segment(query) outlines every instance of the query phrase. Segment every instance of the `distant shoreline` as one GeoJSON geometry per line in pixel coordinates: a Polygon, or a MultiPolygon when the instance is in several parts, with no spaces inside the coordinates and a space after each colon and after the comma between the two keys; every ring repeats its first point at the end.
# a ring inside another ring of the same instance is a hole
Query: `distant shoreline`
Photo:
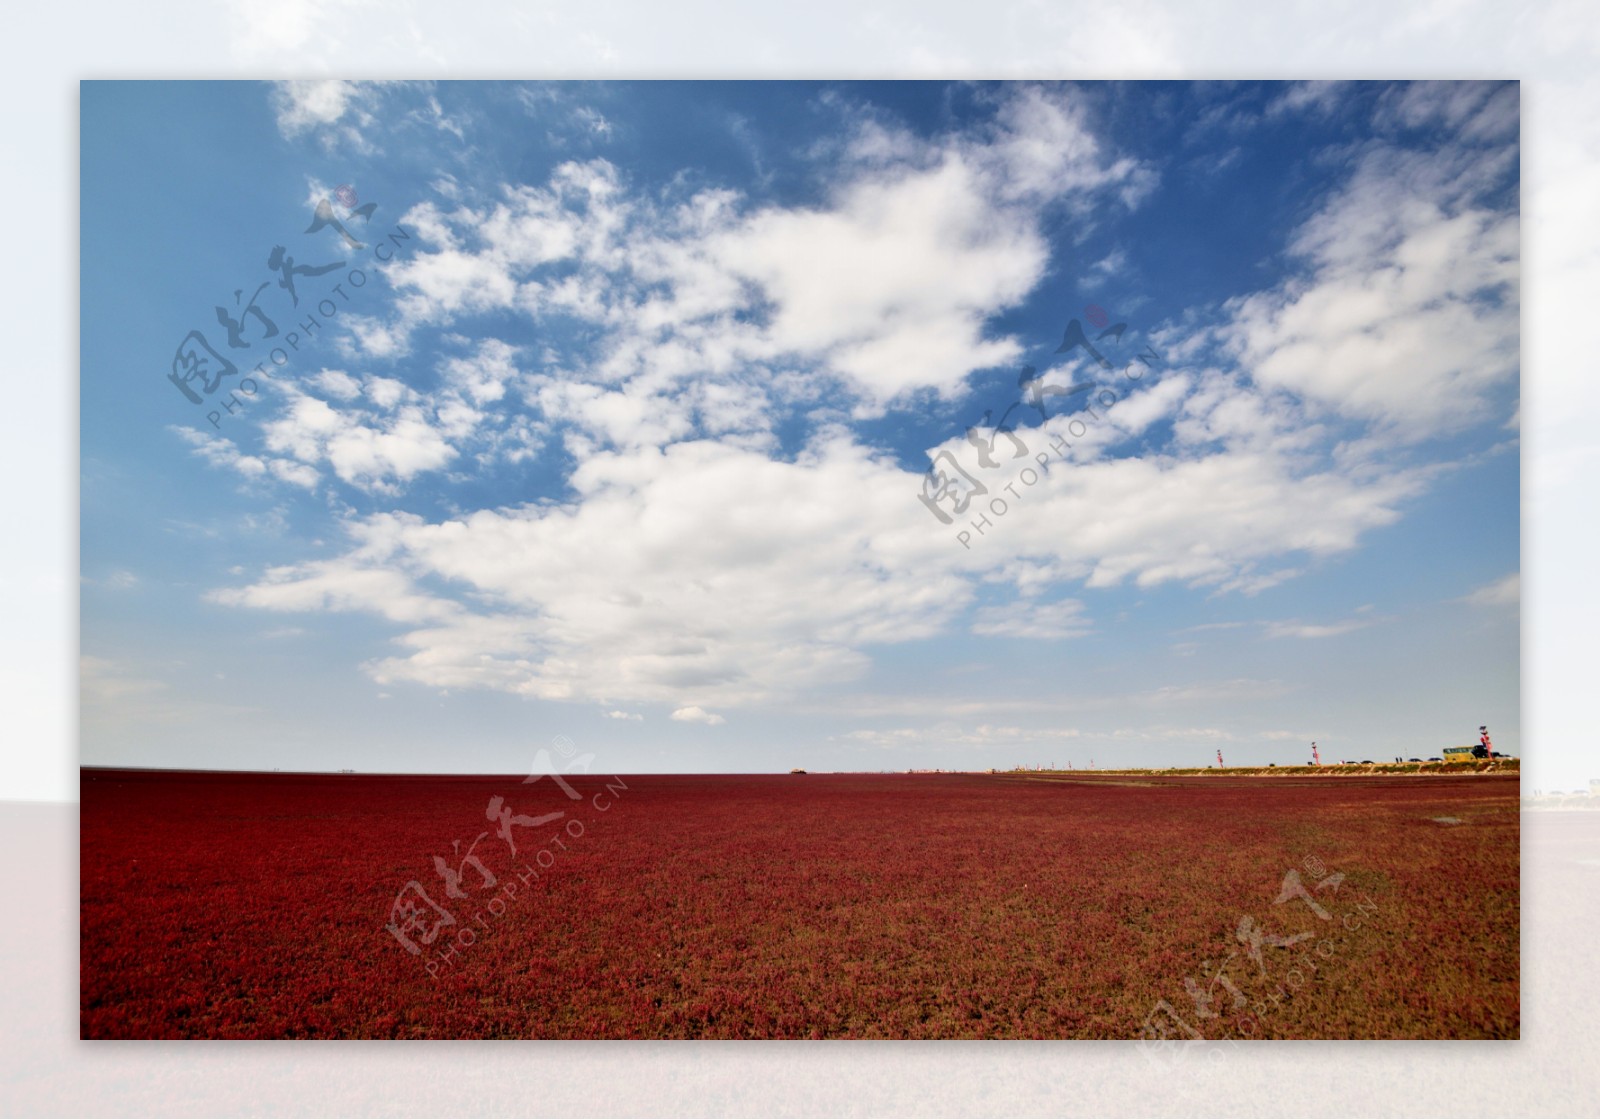
{"type": "MultiPolygon", "coordinates": [[[[983,776],[1052,779],[1211,777],[1297,777],[1354,778],[1370,776],[1420,776],[1520,775],[1518,758],[1457,763],[1386,763],[1310,766],[1224,767],[1179,768],[1061,769],[936,769],[833,771],[799,771],[800,776],[819,777],[850,775],[919,776],[983,776]]],[[[79,765],[80,777],[123,775],[311,777],[357,779],[370,778],[481,781],[525,778],[523,772],[486,773],[295,770],[113,766],[79,765]]],[[[797,774],[792,771],[630,772],[642,776],[685,777],[788,777],[797,774]]]]}
{"type": "Polygon", "coordinates": [[[1063,776],[1078,777],[1104,775],[1175,777],[1179,776],[1228,777],[1252,776],[1271,777],[1288,776],[1299,777],[1310,776],[1335,778],[1377,775],[1446,776],[1481,774],[1520,774],[1520,758],[1474,760],[1469,762],[1324,764],[1320,766],[1244,766],[1230,767],[1115,769],[1098,768],[1093,770],[1036,770],[1028,769],[994,770],[995,775],[1032,776],[1063,776]]]}

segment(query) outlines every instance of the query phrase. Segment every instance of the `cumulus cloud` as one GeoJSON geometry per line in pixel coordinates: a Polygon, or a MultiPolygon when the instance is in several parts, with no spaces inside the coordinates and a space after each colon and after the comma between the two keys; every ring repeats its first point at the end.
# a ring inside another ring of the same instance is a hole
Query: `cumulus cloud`
{"type": "Polygon", "coordinates": [[[443,373],[447,383],[457,388],[475,405],[482,406],[499,401],[504,397],[507,384],[519,376],[515,348],[498,339],[486,339],[481,341],[475,353],[469,356],[449,358],[443,365],[443,373]]]}
{"type": "Polygon", "coordinates": [[[707,712],[698,706],[687,706],[673,711],[669,717],[673,720],[683,722],[694,722],[712,725],[719,725],[725,723],[724,716],[707,712]]]}
{"type": "Polygon", "coordinates": [[[825,205],[811,207],[750,206],[738,193],[714,187],[671,205],[631,192],[618,168],[601,159],[563,163],[543,186],[505,186],[496,200],[446,210],[427,202],[406,215],[427,249],[390,268],[389,279],[402,294],[397,321],[370,333],[385,348],[419,326],[486,311],[519,311],[540,321],[565,316],[607,329],[609,345],[592,367],[563,373],[608,383],[642,377],[649,392],[701,372],[730,374],[735,368],[793,366],[836,378],[871,413],[919,388],[953,394],[973,371],[1013,359],[1018,342],[989,334],[989,317],[1018,303],[1043,276],[1048,249],[1040,226],[1047,208],[1109,197],[1136,206],[1154,186],[1154,173],[1136,160],[1111,153],[1092,135],[1072,94],[1027,86],[1003,99],[985,131],[926,140],[871,122],[862,123],[825,205]]]}
{"type": "MultiPolygon", "coordinates": [[[[740,706],[860,677],[872,647],[940,634],[972,602],[976,575],[1028,592],[1052,580],[1081,580],[1091,587],[1172,582],[1222,586],[1250,578],[1288,551],[1327,556],[1353,547],[1363,531],[1398,517],[1393,507],[1414,484],[1393,476],[1364,484],[1332,473],[1303,471],[1289,456],[1238,452],[1058,465],[980,548],[964,549],[915,501],[922,479],[841,434],[814,444],[791,463],[764,452],[711,440],[593,454],[572,473],[575,499],[429,521],[413,514],[379,514],[351,524],[357,545],[342,557],[274,570],[250,587],[222,592],[223,601],[273,610],[364,609],[403,624],[402,653],[368,666],[379,683],[410,681],[435,687],[485,687],[541,697],[740,706]]],[[[1083,634],[1088,624],[1074,600],[979,611],[973,629],[983,634],[1051,639],[1083,634]]]]}
{"type": "Polygon", "coordinates": [[[229,439],[188,428],[174,429],[207,463],[237,472],[249,479],[276,479],[313,490],[325,469],[347,485],[375,493],[396,495],[417,476],[440,471],[456,461],[469,441],[480,462],[502,457],[514,462],[526,457],[543,440],[541,430],[524,417],[480,408],[503,398],[506,384],[519,376],[513,347],[493,338],[481,340],[472,354],[443,360],[440,371],[445,388],[426,394],[395,378],[325,369],[307,377],[303,386],[290,382],[273,383],[282,407],[260,423],[262,455],[245,454],[229,439]]]}
{"type": "Polygon", "coordinates": [[[1516,147],[1505,142],[1487,147],[1448,145],[1428,151],[1379,144],[1359,156],[1349,183],[1297,231],[1289,253],[1304,269],[1276,288],[1230,301],[1233,322],[1226,333],[1237,359],[1260,386],[1287,390],[1350,418],[1379,422],[1394,438],[1423,438],[1485,418],[1491,389],[1508,384],[1518,372],[1519,227],[1516,216],[1492,205],[1491,198],[1515,169],[1516,147]]]}
{"type": "Polygon", "coordinates": [[[409,624],[456,619],[460,613],[455,604],[423,594],[402,572],[346,561],[269,569],[262,581],[243,589],[218,589],[207,596],[213,601],[227,605],[244,606],[279,611],[369,611],[392,621],[409,624]]]}
{"type": "Polygon", "coordinates": [[[342,480],[357,486],[393,489],[389,480],[404,481],[423,471],[438,469],[450,461],[457,453],[423,408],[413,405],[397,408],[398,399],[383,399],[381,385],[374,386],[378,415],[375,423],[363,423],[356,413],[331,407],[326,401],[307,395],[297,395],[286,414],[264,426],[265,446],[308,464],[327,463],[342,480]]]}
{"type": "Polygon", "coordinates": [[[212,466],[235,471],[246,478],[254,480],[272,478],[309,490],[315,489],[320,476],[315,468],[289,457],[252,455],[242,452],[234,442],[226,438],[183,426],[176,426],[172,430],[191,447],[195,454],[212,466]]]}
{"type": "Polygon", "coordinates": [[[572,477],[581,499],[567,505],[484,511],[434,524],[413,515],[378,515],[358,524],[358,547],[340,559],[275,574],[232,600],[280,611],[368,603],[392,618],[402,605],[430,622],[401,639],[414,653],[380,662],[372,670],[381,681],[408,679],[437,686],[476,685],[553,698],[576,696],[672,702],[687,694],[727,704],[856,676],[865,664],[859,645],[929,636],[967,597],[964,583],[947,569],[911,585],[889,578],[901,551],[934,550],[926,532],[911,535],[912,501],[904,474],[849,444],[817,449],[799,463],[776,462],[757,452],[705,441],[589,458],[572,477]],[[876,541],[860,530],[873,517],[893,528],[876,541]],[[418,586],[436,587],[426,610],[418,586]],[[374,585],[380,571],[403,583],[374,585]]]}
{"type": "MultiPolygon", "coordinates": [[[[957,395],[972,370],[1013,359],[1020,344],[993,327],[1051,268],[1043,224],[1051,208],[1136,206],[1154,184],[1153,172],[1096,141],[1070,94],[1028,87],[1004,97],[984,127],[929,139],[880,120],[859,120],[840,151],[833,186],[812,206],[757,205],[724,188],[646,196],[605,160],[567,161],[542,184],[452,189],[405,216],[426,249],[389,265],[394,306],[357,329],[395,357],[425,328],[444,356],[377,376],[357,361],[286,387],[253,456],[226,440],[190,433],[197,454],[249,477],[325,478],[402,508],[340,512],[351,542],[334,557],[280,566],[212,594],[216,602],[276,612],[364,611],[394,625],[394,646],[364,667],[374,681],[594,702],[608,719],[636,719],[623,705],[659,704],[686,720],[860,679],[878,646],[939,636],[968,616],[977,635],[1059,641],[1090,632],[1087,606],[1061,590],[1177,584],[1252,595],[1294,577],[1310,561],[1355,549],[1366,532],[1394,523],[1435,471],[1388,458],[1395,439],[1369,439],[1364,427],[1437,431],[1477,414],[1515,368],[1516,223],[1486,201],[1506,154],[1491,129],[1480,161],[1380,144],[1362,153],[1349,179],[1294,235],[1294,278],[1231,303],[1220,332],[1156,336],[1175,364],[1120,389],[1086,433],[1073,415],[1015,427],[1028,455],[984,478],[1021,487],[1008,515],[980,533],[971,524],[989,505],[942,525],[922,502],[924,470],[868,443],[849,421],[936,394],[957,395]],[[416,482],[488,463],[522,465],[548,444],[565,455],[558,484],[493,509],[399,502],[416,482]],[[513,319],[535,324],[549,343],[515,345],[476,328],[513,319]],[[1071,446],[1026,484],[1014,473],[1048,448],[1071,446]],[[971,609],[982,586],[997,604],[971,609]]],[[[1273,637],[1325,638],[1371,622],[1271,623],[1273,637]]],[[[1392,108],[1398,119],[1461,113],[1426,90],[1392,108]]],[[[1096,373],[1071,354],[1045,372],[1063,385],[1096,373]]],[[[927,453],[972,457],[971,441],[955,433],[927,453]]]]}

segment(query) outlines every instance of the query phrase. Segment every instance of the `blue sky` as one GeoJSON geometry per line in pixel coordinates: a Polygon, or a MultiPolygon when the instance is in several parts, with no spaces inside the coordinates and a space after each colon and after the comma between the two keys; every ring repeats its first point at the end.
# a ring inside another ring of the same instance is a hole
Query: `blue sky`
{"type": "Polygon", "coordinates": [[[512,772],[563,733],[611,772],[1152,765],[1300,763],[1315,738],[1325,759],[1430,756],[1489,725],[1499,746],[1519,753],[1518,89],[1515,83],[1146,83],[1049,86],[953,83],[88,83],[82,86],[81,282],[82,762],[162,766],[512,772]],[[198,405],[169,380],[180,343],[195,329],[239,372],[188,381],[198,405]],[[1095,340],[1105,314],[1104,365],[1058,346],[1073,319],[1095,340]],[[307,273],[294,274],[297,307],[267,259],[278,245],[307,273]],[[1018,403],[1025,366],[1045,389],[1094,388],[1018,403]],[[309,232],[319,203],[344,225],[309,232]],[[991,431],[1009,408],[1017,443],[991,431]],[[231,347],[217,306],[241,323],[231,347]]]}

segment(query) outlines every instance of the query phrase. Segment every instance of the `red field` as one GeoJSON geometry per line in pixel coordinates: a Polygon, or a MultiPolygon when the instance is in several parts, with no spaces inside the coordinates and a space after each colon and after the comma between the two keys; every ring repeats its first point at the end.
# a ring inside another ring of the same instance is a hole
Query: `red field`
{"type": "Polygon", "coordinates": [[[1514,777],[1052,779],[1006,775],[570,776],[575,801],[551,779],[192,774],[83,770],[81,834],[81,1030],[84,1038],[1139,1038],[1517,1038],[1519,1029],[1518,785],[1514,777]]]}

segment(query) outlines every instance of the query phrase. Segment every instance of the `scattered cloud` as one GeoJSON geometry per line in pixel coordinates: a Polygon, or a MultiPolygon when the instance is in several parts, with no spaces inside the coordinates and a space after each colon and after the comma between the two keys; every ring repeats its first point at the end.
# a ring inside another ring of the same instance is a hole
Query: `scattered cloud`
{"type": "MultiPolygon", "coordinates": [[[[541,187],[505,186],[494,201],[446,210],[427,202],[405,216],[429,249],[391,268],[390,280],[402,294],[399,319],[369,333],[388,349],[415,328],[485,311],[518,311],[542,322],[564,317],[607,330],[607,350],[587,368],[563,370],[563,378],[618,384],[623,394],[645,399],[695,369],[718,374],[749,366],[760,381],[785,385],[783,367],[829,377],[857,397],[856,410],[870,415],[920,389],[953,395],[973,371],[1013,360],[1019,351],[1015,339],[991,336],[986,324],[994,314],[1019,303],[1044,275],[1047,251],[1041,223],[1050,206],[1073,205],[1087,216],[1089,200],[1108,197],[1135,206],[1153,189],[1153,172],[1138,161],[1109,153],[1089,130],[1075,94],[1029,86],[1003,98],[988,131],[924,139],[874,121],[860,121],[825,205],[807,208],[753,205],[736,192],[712,187],[670,204],[632,192],[618,168],[601,159],[567,162],[541,187]]],[[[554,95],[540,89],[523,95],[542,106],[554,95]]]]}
{"type": "Polygon", "coordinates": [[[1441,81],[1417,81],[1385,92],[1377,117],[1378,125],[1393,128],[1417,129],[1441,126],[1463,140],[1471,142],[1497,142],[1516,136],[1520,126],[1520,86],[1515,82],[1441,81]]]}
{"type": "Polygon", "coordinates": [[[1290,83],[1287,89],[1268,104],[1266,111],[1267,117],[1276,117],[1294,113],[1307,113],[1320,116],[1330,115],[1341,104],[1349,90],[1351,83],[1344,81],[1301,81],[1290,83]]]}
{"type": "Polygon", "coordinates": [[[1025,599],[1000,607],[984,607],[977,612],[971,629],[974,634],[993,637],[1013,637],[1052,640],[1077,637],[1092,633],[1092,626],[1084,614],[1085,607],[1082,601],[1071,599],[1043,604],[1025,599]]]}
{"type": "Polygon", "coordinates": [[[719,725],[726,722],[724,717],[718,714],[708,712],[698,706],[688,706],[674,710],[669,718],[676,721],[702,723],[709,725],[719,725]]]}
{"type": "Polygon", "coordinates": [[[980,746],[1024,745],[1038,743],[1056,743],[1078,739],[1082,733],[1075,728],[1030,727],[982,724],[970,727],[947,723],[932,726],[885,729],[863,729],[845,733],[844,739],[883,749],[921,748],[927,745],[946,746],[966,745],[980,746]]]}
{"type": "Polygon", "coordinates": [[[102,578],[96,579],[84,576],[80,578],[80,582],[88,585],[104,587],[113,590],[126,590],[138,585],[140,581],[136,575],[130,571],[124,570],[114,570],[102,578]]]}
{"type": "MultiPolygon", "coordinates": [[[[335,80],[293,80],[274,83],[272,101],[280,133],[289,140],[310,132],[327,151],[343,146],[365,155],[375,150],[366,133],[375,123],[373,112],[380,88],[378,83],[335,80]]],[[[299,4],[275,5],[287,12],[304,11],[299,4]]]]}
{"type": "Polygon", "coordinates": [[[1350,418],[1376,422],[1391,438],[1420,439],[1486,418],[1489,391],[1511,384],[1519,368],[1519,224],[1516,216],[1488,202],[1515,172],[1517,153],[1514,144],[1413,150],[1379,144],[1359,155],[1349,182],[1294,235],[1290,255],[1305,268],[1277,287],[1228,302],[1233,323],[1224,332],[1237,359],[1261,387],[1287,391],[1350,418]]]}
{"type": "Polygon", "coordinates": [[[1475,590],[1465,597],[1463,601],[1478,606],[1490,607],[1519,606],[1521,601],[1520,573],[1512,573],[1502,578],[1475,590]]]}
{"type": "Polygon", "coordinates": [[[1080,287],[1088,291],[1096,290],[1103,286],[1108,280],[1125,272],[1128,266],[1128,256],[1125,250],[1119,247],[1110,251],[1107,255],[1091,264],[1079,281],[1080,287]]]}
{"type": "Polygon", "coordinates": [[[193,452],[212,466],[235,471],[248,479],[256,480],[271,478],[309,490],[315,489],[319,478],[318,472],[312,467],[284,457],[250,455],[242,452],[232,440],[184,426],[174,426],[170,428],[193,448],[193,452]]]}
{"type": "Polygon", "coordinates": [[[1327,624],[1316,624],[1304,623],[1297,620],[1275,621],[1264,623],[1264,635],[1269,638],[1284,638],[1315,639],[1339,636],[1368,627],[1378,620],[1363,617],[1347,619],[1327,624]]]}
{"type": "MultiPolygon", "coordinates": [[[[972,374],[1017,360],[1024,342],[996,325],[1049,275],[1051,217],[1067,212],[1085,223],[1143,204],[1158,173],[1095,136],[1077,92],[1027,85],[994,94],[991,118],[965,131],[930,135],[846,106],[847,135],[815,156],[829,186],[803,207],[704,184],[648,190],[590,148],[533,184],[456,179],[404,215],[421,248],[386,267],[394,303],[356,323],[349,362],[279,387],[253,454],[220,437],[183,429],[197,456],[247,477],[359,497],[335,508],[350,541],[341,554],[272,568],[211,593],[215,602],[281,612],[362,611],[394,624],[393,648],[364,666],[375,682],[594,701],[608,719],[640,718],[616,705],[662,704],[680,721],[722,722],[699,705],[729,710],[861,679],[880,646],[939,636],[968,616],[975,635],[1061,642],[1091,632],[1085,601],[1060,592],[1171,584],[1258,595],[1398,519],[1438,469],[1410,464],[1393,448],[1477,418],[1516,371],[1517,220],[1492,198],[1515,168],[1515,147],[1489,122],[1504,99],[1492,90],[1468,104],[1443,90],[1411,86],[1385,109],[1400,128],[1429,119],[1475,129],[1476,147],[1413,150],[1383,139],[1355,151],[1352,171],[1293,234],[1287,280],[1230,302],[1221,325],[1173,320],[1150,331],[1172,362],[1104,407],[1089,432],[1070,414],[1015,428],[1030,453],[1070,445],[986,531],[936,523],[920,502],[925,467],[875,445],[855,422],[960,399],[972,374]],[[560,472],[558,482],[501,505],[407,502],[419,483],[473,479],[486,464],[560,472]],[[985,584],[1004,605],[972,606],[985,584]],[[438,351],[413,357],[414,338],[438,351]]],[[[288,83],[275,94],[286,135],[360,124],[379,94],[358,84],[288,83]]],[[[519,93],[531,114],[601,144],[615,127],[599,109],[538,85],[519,93]]],[[[1325,638],[1373,624],[1362,619],[1256,623],[1270,637],[1325,638]]],[[[1279,111],[1327,112],[1346,94],[1335,84],[1292,88],[1279,111]]],[[[1065,385],[1086,372],[1082,355],[1067,355],[1045,372],[1065,385]]],[[[1122,275],[1129,261],[1120,246],[1088,267],[1091,276],[1122,275]]],[[[957,426],[930,454],[972,452],[957,426]]],[[[1229,101],[1207,127],[1235,129],[1229,101]]]]}
{"type": "MultiPolygon", "coordinates": [[[[1415,484],[1399,476],[1364,484],[1325,473],[1297,474],[1288,458],[1228,451],[1190,460],[1164,457],[1097,462],[1052,470],[1020,510],[977,549],[964,549],[914,501],[922,480],[841,433],[814,442],[793,463],[770,458],[765,451],[709,440],[592,453],[571,474],[571,501],[478,512],[432,522],[413,514],[378,514],[347,523],[357,545],[342,557],[274,569],[252,586],[219,592],[220,601],[273,610],[367,610],[411,627],[399,640],[410,652],[368,666],[380,683],[408,680],[434,687],[483,687],[548,697],[676,703],[686,692],[728,708],[857,678],[868,668],[867,648],[941,633],[972,601],[976,575],[1030,591],[1041,559],[1058,579],[1082,580],[1089,586],[1229,583],[1287,550],[1322,555],[1352,549],[1363,531],[1397,517],[1391,505],[1415,484]]],[[[1058,639],[1088,632],[1079,600],[980,609],[972,627],[980,634],[1058,639]]]]}

